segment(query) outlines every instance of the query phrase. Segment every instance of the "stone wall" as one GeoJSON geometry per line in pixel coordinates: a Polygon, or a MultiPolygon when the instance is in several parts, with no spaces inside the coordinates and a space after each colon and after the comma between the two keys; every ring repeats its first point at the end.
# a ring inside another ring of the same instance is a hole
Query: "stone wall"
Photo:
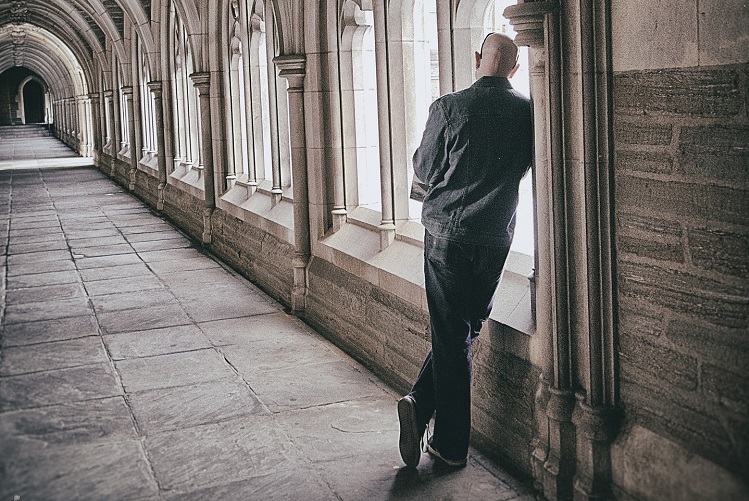
{"type": "Polygon", "coordinates": [[[641,448],[639,464],[625,461],[627,447],[642,448],[644,444],[633,445],[633,436],[653,435],[670,446],[660,449],[675,455],[664,462],[669,466],[649,488],[637,494],[646,498],[672,490],[669,499],[688,499],[698,494],[702,480],[694,475],[681,483],[694,489],[673,490],[672,480],[704,459],[707,469],[710,461],[744,479],[749,468],[749,380],[746,376],[749,364],[749,120],[746,113],[749,100],[749,64],[680,68],[618,72],[614,79],[616,204],[619,306],[619,339],[621,394],[628,425],[619,441],[619,466],[633,471],[616,473],[622,482],[638,468],[645,477],[649,466],[641,448]]]}

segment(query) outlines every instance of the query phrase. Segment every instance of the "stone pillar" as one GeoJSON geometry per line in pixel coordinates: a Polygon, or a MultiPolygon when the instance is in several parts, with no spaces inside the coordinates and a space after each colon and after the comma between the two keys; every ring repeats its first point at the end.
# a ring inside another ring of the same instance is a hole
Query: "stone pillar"
{"type": "Polygon", "coordinates": [[[89,93],[93,141],[93,150],[92,154],[94,159],[94,163],[97,167],[99,164],[102,145],[101,127],[100,108],[100,98],[98,93],[89,93]]]}
{"type": "Polygon", "coordinates": [[[293,262],[294,282],[292,293],[292,309],[297,312],[303,311],[306,303],[307,281],[306,273],[311,253],[308,186],[307,170],[304,95],[304,83],[306,62],[304,56],[296,55],[279,56],[273,60],[279,69],[279,75],[288,80],[288,100],[293,188],[295,255],[293,262]]]}
{"type": "Polygon", "coordinates": [[[379,227],[380,237],[380,249],[384,250],[394,241],[396,232],[392,184],[393,180],[392,163],[392,149],[391,126],[382,126],[382,124],[390,124],[390,110],[391,102],[388,78],[389,56],[387,34],[388,8],[389,2],[374,2],[373,8],[375,37],[376,75],[378,75],[377,90],[378,116],[380,125],[379,130],[381,203],[382,220],[379,227]]]}
{"type": "Polygon", "coordinates": [[[77,116],[75,121],[78,131],[76,135],[76,138],[78,142],[78,151],[81,156],[88,156],[89,143],[88,138],[89,130],[87,121],[86,106],[87,96],[75,96],[75,111],[77,116]]]}
{"type": "Polygon", "coordinates": [[[108,139],[107,143],[109,146],[109,153],[112,158],[110,168],[110,176],[114,178],[115,172],[115,162],[117,154],[116,146],[117,142],[115,138],[116,135],[115,124],[114,91],[110,90],[106,90],[104,94],[105,98],[105,105],[107,110],[108,130],[108,139]]]}
{"type": "Polygon", "coordinates": [[[129,183],[128,188],[131,192],[135,190],[136,177],[138,157],[137,158],[138,153],[136,149],[135,113],[134,109],[133,88],[132,86],[126,86],[121,89],[125,97],[128,116],[128,128],[130,160],[129,179],[129,183]]]}
{"type": "Polygon", "coordinates": [[[212,215],[215,209],[215,183],[213,163],[212,137],[210,93],[210,73],[192,73],[191,78],[199,94],[199,99],[201,122],[201,157],[203,165],[204,194],[202,242],[209,245],[212,241],[212,215]]]}
{"type": "Polygon", "coordinates": [[[610,443],[616,435],[618,410],[613,317],[614,306],[612,217],[610,196],[611,170],[611,117],[609,27],[608,1],[578,0],[563,3],[554,0],[519,3],[504,10],[518,34],[515,43],[531,47],[531,90],[534,106],[535,140],[534,171],[537,235],[536,272],[536,309],[538,360],[532,361],[541,367],[543,374],[536,401],[537,429],[531,461],[536,484],[549,500],[571,499],[584,500],[609,498],[611,478],[610,443]]]}
{"type": "Polygon", "coordinates": [[[157,189],[157,211],[163,211],[164,207],[164,192],[167,182],[166,157],[164,123],[163,100],[163,90],[161,81],[153,81],[148,83],[149,90],[153,93],[154,99],[154,106],[156,123],[158,160],[158,177],[159,183],[157,189]]]}

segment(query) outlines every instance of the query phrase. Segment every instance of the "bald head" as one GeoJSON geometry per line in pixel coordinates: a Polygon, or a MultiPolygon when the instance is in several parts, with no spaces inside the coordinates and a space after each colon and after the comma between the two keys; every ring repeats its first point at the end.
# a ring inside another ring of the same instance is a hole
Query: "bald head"
{"type": "Polygon", "coordinates": [[[477,73],[477,78],[484,76],[490,76],[511,77],[517,69],[517,65],[518,49],[514,42],[508,36],[498,33],[491,33],[485,38],[480,51],[475,53],[477,73]]]}

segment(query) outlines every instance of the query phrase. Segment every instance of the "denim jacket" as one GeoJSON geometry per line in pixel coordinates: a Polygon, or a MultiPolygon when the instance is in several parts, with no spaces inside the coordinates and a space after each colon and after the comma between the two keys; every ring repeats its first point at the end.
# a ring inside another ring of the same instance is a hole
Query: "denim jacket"
{"type": "Polygon", "coordinates": [[[513,89],[508,79],[500,77],[482,77],[467,89],[443,96],[432,103],[421,143],[413,156],[414,174],[427,185],[422,211],[422,223],[430,234],[474,244],[493,246],[510,246],[513,237],[519,182],[531,166],[533,135],[530,100],[513,89]]]}

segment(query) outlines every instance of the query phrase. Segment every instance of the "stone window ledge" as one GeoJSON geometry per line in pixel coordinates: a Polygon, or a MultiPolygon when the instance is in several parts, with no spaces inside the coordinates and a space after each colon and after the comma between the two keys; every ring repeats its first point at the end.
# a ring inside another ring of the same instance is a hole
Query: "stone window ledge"
{"type": "Polygon", "coordinates": [[[184,191],[197,198],[203,199],[204,197],[203,169],[195,167],[181,167],[176,169],[167,177],[167,182],[183,191],[184,191]]]}
{"type": "Polygon", "coordinates": [[[147,154],[141,158],[138,163],[138,169],[148,173],[153,176],[158,176],[158,157],[155,155],[147,154]]]}
{"type": "MultiPolygon", "coordinates": [[[[363,208],[357,208],[352,211],[344,225],[338,231],[327,236],[315,245],[312,253],[353,274],[426,311],[427,305],[424,287],[423,258],[424,227],[417,221],[402,221],[396,224],[396,238],[387,248],[381,251],[379,231],[380,216],[378,212],[363,208]]],[[[535,324],[531,310],[531,295],[529,277],[533,266],[533,257],[514,251],[510,251],[489,320],[530,336],[535,333],[535,324]]]]}
{"type": "Polygon", "coordinates": [[[246,183],[238,180],[233,187],[217,200],[217,206],[232,216],[266,232],[287,243],[294,245],[293,210],[293,204],[284,197],[274,205],[271,194],[259,190],[250,195],[251,191],[246,183]]]}

